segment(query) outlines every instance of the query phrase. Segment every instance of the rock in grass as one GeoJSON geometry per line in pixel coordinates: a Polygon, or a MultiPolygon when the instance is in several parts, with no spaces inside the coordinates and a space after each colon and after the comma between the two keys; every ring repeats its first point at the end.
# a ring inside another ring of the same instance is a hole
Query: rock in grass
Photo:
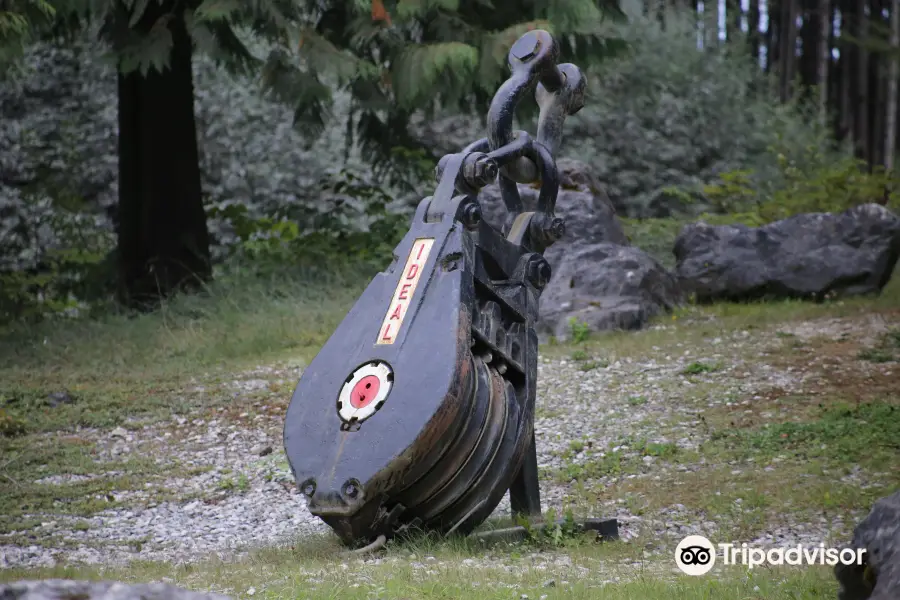
{"type": "Polygon", "coordinates": [[[576,327],[582,326],[591,331],[636,330],[643,328],[655,316],[666,313],[681,304],[683,297],[676,278],[653,258],[639,248],[608,243],[571,246],[552,263],[555,272],[540,300],[539,332],[551,334],[562,341],[573,337],[576,327]]]}
{"type": "Polygon", "coordinates": [[[118,582],[97,582],[54,579],[35,581],[20,581],[0,586],[0,600],[158,600],[231,600],[228,596],[212,593],[193,592],[162,583],[138,584],[129,584],[118,582]]]}
{"type": "Polygon", "coordinates": [[[841,588],[838,595],[838,600],[895,600],[900,597],[900,490],[893,494],[876,502],[868,516],[856,527],[850,547],[854,549],[865,549],[865,564],[861,566],[836,564],[834,572],[841,588]]]}
{"type": "Polygon", "coordinates": [[[756,228],[739,225],[713,226],[701,221],[684,227],[675,242],[676,273],[686,293],[695,295],[699,302],[751,300],[769,298],[800,298],[821,300],[830,296],[848,296],[878,293],[888,282],[900,254],[900,219],[880,204],[857,205],[839,214],[823,213],[801,214],[756,228]]]}
{"type": "MultiPolygon", "coordinates": [[[[572,336],[572,320],[589,331],[624,330],[641,329],[655,315],[666,312],[682,302],[682,295],[676,279],[650,255],[630,244],[616,215],[616,211],[602,187],[583,162],[561,158],[557,164],[560,175],[560,189],[554,214],[566,220],[566,234],[543,254],[552,267],[553,275],[540,300],[539,335],[550,335],[562,340],[572,336]]],[[[481,190],[479,198],[485,220],[496,228],[501,228],[507,215],[497,184],[481,190]]],[[[537,202],[538,190],[520,184],[519,191],[525,206],[532,206],[537,202]]]]}

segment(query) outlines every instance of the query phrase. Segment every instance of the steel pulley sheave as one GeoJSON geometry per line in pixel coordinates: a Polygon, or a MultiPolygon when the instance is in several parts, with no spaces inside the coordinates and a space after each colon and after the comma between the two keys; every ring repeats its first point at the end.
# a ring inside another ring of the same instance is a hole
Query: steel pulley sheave
{"type": "Polygon", "coordinates": [[[540,511],[533,423],[537,369],[537,313],[540,294],[552,274],[542,252],[564,233],[564,223],[553,214],[559,183],[554,157],[565,117],[583,106],[584,79],[575,65],[556,65],[558,46],[548,32],[537,30],[520,37],[508,55],[512,75],[496,93],[489,110],[489,136],[439,161],[436,192],[420,202],[409,230],[395,250],[393,264],[375,277],[300,378],[285,418],[284,443],[291,469],[312,513],[328,524],[347,545],[357,545],[413,528],[468,534],[486,519],[509,490],[513,512],[534,514],[540,511]],[[498,179],[509,218],[497,229],[482,220],[477,190],[498,179]],[[517,102],[533,91],[541,109],[537,139],[511,128],[517,102]],[[524,206],[515,182],[542,184],[536,206],[524,206]]]}

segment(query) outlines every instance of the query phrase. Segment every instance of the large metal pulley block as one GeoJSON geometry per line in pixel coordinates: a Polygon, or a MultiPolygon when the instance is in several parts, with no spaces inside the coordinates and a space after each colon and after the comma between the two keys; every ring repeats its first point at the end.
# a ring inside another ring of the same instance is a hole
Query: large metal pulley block
{"type": "Polygon", "coordinates": [[[377,275],[300,378],[285,418],[284,442],[290,466],[311,512],[322,519],[350,546],[415,527],[445,533],[468,533],[486,520],[509,490],[513,512],[538,515],[540,508],[533,424],[538,347],[535,329],[540,293],[552,275],[542,252],[564,233],[564,224],[553,212],[559,185],[554,156],[565,116],[582,108],[585,81],[575,65],[556,65],[558,46],[546,31],[531,31],[515,43],[508,57],[512,75],[496,94],[489,113],[489,135],[456,154],[443,157],[436,170],[438,185],[433,195],[421,200],[407,234],[397,247],[391,267],[377,275]],[[498,179],[508,214],[505,226],[497,230],[482,219],[477,190],[498,179]],[[512,129],[513,110],[520,99],[534,92],[541,109],[537,140],[512,129]],[[541,188],[536,207],[524,207],[515,182],[540,182],[541,188]]]}

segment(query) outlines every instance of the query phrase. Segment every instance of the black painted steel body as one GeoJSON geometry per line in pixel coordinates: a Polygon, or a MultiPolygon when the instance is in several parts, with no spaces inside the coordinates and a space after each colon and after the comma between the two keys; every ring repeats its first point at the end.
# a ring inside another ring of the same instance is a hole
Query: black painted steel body
{"type": "Polygon", "coordinates": [[[490,136],[440,160],[435,195],[422,200],[389,269],[377,275],[301,377],[286,415],[284,442],[291,469],[312,513],[323,519],[348,544],[366,543],[381,535],[389,537],[409,527],[467,534],[487,518],[509,489],[514,512],[539,515],[540,507],[533,425],[538,348],[535,330],[540,293],[552,274],[541,253],[564,233],[564,223],[553,214],[559,183],[554,158],[565,116],[576,112],[583,103],[584,80],[575,65],[556,65],[558,47],[546,31],[532,31],[516,42],[508,58],[513,75],[497,92],[489,112],[490,136]],[[501,232],[481,220],[477,191],[498,177],[509,216],[501,232]],[[365,379],[388,392],[364,419],[347,407],[348,397],[362,405],[367,393],[353,376],[368,365],[386,365],[380,379],[365,379]],[[510,128],[516,103],[535,89],[541,112],[537,141],[510,128]],[[537,206],[524,207],[515,181],[542,183],[537,206]]]}

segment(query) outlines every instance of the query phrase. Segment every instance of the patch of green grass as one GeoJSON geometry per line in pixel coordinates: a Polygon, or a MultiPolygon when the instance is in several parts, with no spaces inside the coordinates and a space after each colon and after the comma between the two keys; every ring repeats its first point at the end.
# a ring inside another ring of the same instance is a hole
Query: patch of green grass
{"type": "Polygon", "coordinates": [[[28,528],[34,514],[47,513],[85,517],[120,504],[115,497],[116,493],[144,488],[146,483],[163,480],[181,472],[177,468],[160,466],[149,456],[133,453],[120,460],[98,463],[98,454],[93,442],[74,435],[40,436],[30,435],[11,439],[0,438],[0,515],[0,533],[28,528]],[[70,476],[68,482],[49,482],[50,476],[70,476]]]}
{"type": "Polygon", "coordinates": [[[210,403],[209,389],[204,389],[206,393],[192,392],[183,381],[174,382],[135,379],[122,381],[115,378],[92,381],[84,374],[71,373],[72,378],[81,377],[83,381],[73,386],[68,393],[69,402],[53,405],[49,395],[59,390],[47,382],[30,379],[23,381],[8,380],[10,386],[0,390],[0,409],[20,425],[20,434],[27,433],[39,434],[55,431],[73,430],[78,427],[97,428],[111,428],[123,424],[127,418],[138,418],[169,417],[180,414],[190,414],[199,406],[210,403]]]}
{"type": "Polygon", "coordinates": [[[900,361],[900,328],[890,330],[881,336],[881,338],[875,346],[862,349],[858,354],[858,359],[876,363],[885,363],[889,362],[900,361]]]}
{"type": "Polygon", "coordinates": [[[65,386],[70,383],[93,384],[106,377],[143,381],[154,378],[162,381],[183,380],[197,375],[200,371],[258,362],[272,356],[310,359],[331,333],[369,281],[372,273],[326,277],[320,272],[299,272],[266,278],[224,279],[213,283],[202,293],[174,297],[153,313],[112,315],[70,322],[49,322],[34,326],[17,325],[0,336],[0,381],[65,386]]]}
{"type": "Polygon", "coordinates": [[[861,350],[858,354],[858,359],[876,363],[885,363],[894,361],[895,359],[893,352],[884,349],[876,348],[869,348],[861,350]]]}
{"type": "Polygon", "coordinates": [[[639,406],[647,403],[649,401],[645,396],[637,395],[628,397],[627,401],[629,405],[634,406],[639,406]]]}
{"type": "Polygon", "coordinates": [[[894,401],[875,402],[857,405],[843,404],[822,408],[817,419],[809,421],[780,423],[749,429],[727,429],[713,433],[713,444],[721,444],[736,460],[750,457],[759,459],[776,456],[790,456],[807,460],[819,459],[838,465],[864,465],[879,469],[900,459],[900,402],[894,401]]]}
{"type": "Polygon", "coordinates": [[[25,434],[27,429],[25,423],[20,419],[15,416],[8,414],[5,408],[0,407],[0,437],[14,437],[25,434]]]}
{"type": "Polygon", "coordinates": [[[550,543],[548,549],[538,553],[532,544],[514,544],[485,549],[472,539],[437,542],[429,539],[391,542],[379,561],[367,563],[343,556],[330,538],[315,539],[290,547],[253,550],[248,558],[233,563],[211,558],[196,564],[178,565],[156,562],[136,562],[128,567],[108,568],[63,566],[25,571],[17,569],[0,571],[0,581],[55,578],[135,582],[166,581],[185,589],[217,591],[241,598],[250,596],[273,600],[287,598],[370,600],[377,597],[386,600],[473,598],[499,600],[522,597],[550,600],[584,600],[602,598],[609,600],[707,600],[711,598],[739,598],[747,600],[814,600],[835,595],[837,586],[829,568],[803,567],[753,570],[717,565],[709,577],[685,577],[675,570],[672,556],[677,540],[666,542],[665,551],[655,556],[643,551],[644,543],[584,543],[564,548],[570,562],[556,564],[559,554],[550,543]]]}
{"type": "MultiPolygon", "coordinates": [[[[57,437],[51,444],[45,434],[53,432],[74,432],[80,427],[105,429],[180,415],[195,416],[203,408],[233,404],[235,394],[224,385],[234,379],[234,371],[277,358],[303,361],[311,357],[328,337],[368,280],[305,280],[302,272],[292,277],[217,281],[201,294],[176,296],[155,313],[110,315],[101,318],[69,322],[49,322],[35,326],[18,325],[0,335],[0,490],[0,532],[20,528],[27,515],[42,511],[85,516],[116,505],[109,492],[134,489],[157,477],[158,465],[133,453],[125,460],[97,465],[95,445],[77,435],[57,437]],[[37,479],[52,475],[85,475],[113,471],[125,474],[57,485],[33,483],[37,479]]],[[[233,481],[237,490],[249,488],[249,482],[239,477],[233,481]]]]}
{"type": "Polygon", "coordinates": [[[626,455],[621,451],[609,451],[600,456],[592,457],[581,463],[568,462],[556,472],[556,480],[560,483],[568,483],[572,481],[585,481],[606,476],[616,476],[636,472],[641,462],[635,457],[626,455]]]}
{"type": "Polygon", "coordinates": [[[582,350],[576,350],[571,353],[571,359],[575,361],[584,361],[590,358],[588,354],[582,350]]]}
{"type": "Polygon", "coordinates": [[[86,531],[90,530],[90,523],[86,521],[82,520],[83,521],[78,521],[71,526],[74,531],[86,531]]]}
{"type": "Polygon", "coordinates": [[[584,372],[588,372],[594,370],[598,368],[604,368],[608,366],[608,363],[605,361],[591,361],[583,363],[578,367],[580,371],[584,372]]]}
{"type": "Polygon", "coordinates": [[[646,442],[639,449],[644,456],[651,456],[666,459],[672,459],[678,452],[678,448],[677,444],[669,442],[664,443],[646,442]]]}
{"type": "Polygon", "coordinates": [[[233,491],[246,492],[250,486],[249,478],[245,474],[241,473],[234,477],[225,477],[221,479],[218,484],[218,488],[224,491],[233,491]]]}
{"type": "Polygon", "coordinates": [[[709,364],[701,362],[692,362],[680,372],[684,375],[695,375],[715,372],[721,369],[721,365],[715,364],[709,364]]]}
{"type": "Polygon", "coordinates": [[[585,443],[584,440],[572,440],[569,444],[569,449],[573,452],[577,453],[583,451],[585,447],[585,443]]]}

